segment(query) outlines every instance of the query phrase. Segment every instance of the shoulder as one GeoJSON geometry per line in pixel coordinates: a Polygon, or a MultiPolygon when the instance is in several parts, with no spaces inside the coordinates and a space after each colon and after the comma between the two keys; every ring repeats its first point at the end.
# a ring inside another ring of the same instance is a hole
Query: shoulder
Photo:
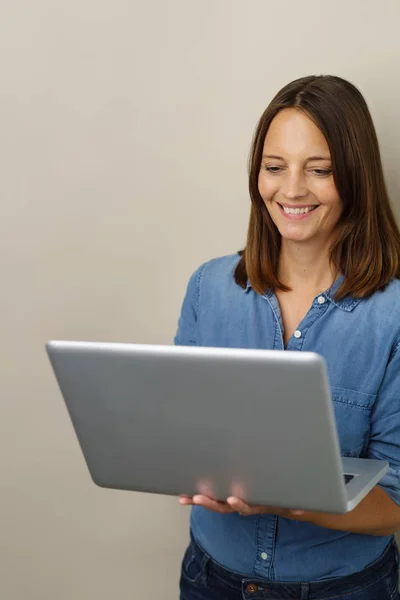
{"type": "Polygon", "coordinates": [[[398,333],[399,341],[400,339],[400,279],[393,279],[383,292],[381,292],[381,296],[382,308],[390,317],[390,321],[392,326],[395,324],[398,333]]]}
{"type": "Polygon", "coordinates": [[[400,279],[392,279],[388,285],[384,289],[384,290],[376,292],[367,300],[377,306],[387,309],[391,312],[393,311],[400,314],[400,279]]]}
{"type": "Polygon", "coordinates": [[[237,302],[241,292],[244,297],[243,289],[234,281],[234,271],[240,259],[239,253],[212,259],[204,263],[193,272],[189,280],[180,315],[177,334],[173,343],[181,345],[187,345],[200,344],[204,337],[204,323],[210,329],[209,344],[216,342],[213,329],[216,323],[220,325],[221,310],[224,314],[232,314],[232,308],[237,302]],[[199,331],[199,321],[203,322],[203,330],[199,331]],[[236,302],[231,298],[236,295],[236,302]],[[203,331],[202,339],[201,331],[203,331]]]}
{"type": "Polygon", "coordinates": [[[382,291],[378,291],[360,304],[365,304],[367,320],[370,326],[378,328],[388,339],[393,338],[400,342],[400,279],[393,279],[382,291]]]}
{"type": "Polygon", "coordinates": [[[236,254],[227,255],[209,260],[200,265],[191,275],[187,288],[187,295],[196,300],[197,305],[201,297],[210,301],[212,297],[224,296],[233,292],[243,291],[241,287],[234,281],[234,272],[240,260],[240,256],[237,252],[236,254]]]}
{"type": "Polygon", "coordinates": [[[233,280],[234,272],[240,260],[240,256],[236,253],[212,259],[204,263],[199,269],[200,277],[208,284],[220,284],[229,283],[233,280]]]}
{"type": "Polygon", "coordinates": [[[400,299],[400,279],[392,279],[392,280],[388,285],[382,293],[381,291],[382,295],[386,293],[388,297],[394,297],[398,299],[400,299]]]}
{"type": "Polygon", "coordinates": [[[192,274],[190,278],[190,283],[197,286],[197,287],[205,285],[209,286],[215,285],[220,286],[227,285],[233,282],[234,284],[234,272],[240,260],[240,255],[237,253],[212,259],[200,265],[192,274]]]}

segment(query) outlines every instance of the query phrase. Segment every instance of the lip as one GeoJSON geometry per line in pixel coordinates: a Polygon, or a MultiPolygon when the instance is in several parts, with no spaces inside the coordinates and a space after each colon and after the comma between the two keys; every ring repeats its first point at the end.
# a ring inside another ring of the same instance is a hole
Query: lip
{"type": "Polygon", "coordinates": [[[301,208],[306,208],[318,206],[320,205],[312,204],[297,204],[293,205],[281,202],[276,202],[281,206],[283,206],[290,209],[301,208]]]}
{"type": "Polygon", "coordinates": [[[292,205],[284,203],[277,203],[280,211],[282,215],[286,218],[290,220],[300,220],[305,219],[311,216],[317,210],[320,205],[311,204],[305,205],[292,205]],[[283,207],[295,209],[296,208],[303,208],[314,207],[317,206],[314,210],[304,214],[287,214],[283,209],[283,207]]]}

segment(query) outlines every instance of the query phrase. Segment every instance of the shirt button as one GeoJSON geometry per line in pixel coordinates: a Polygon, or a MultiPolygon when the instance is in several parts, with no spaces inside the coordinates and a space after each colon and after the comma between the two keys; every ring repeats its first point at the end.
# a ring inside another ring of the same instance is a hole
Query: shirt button
{"type": "Polygon", "coordinates": [[[302,335],[300,330],[296,330],[294,333],[294,337],[298,339],[298,338],[302,337],[300,336],[302,335]]]}
{"type": "Polygon", "coordinates": [[[267,560],[268,556],[269,555],[265,552],[263,552],[261,553],[261,557],[263,560],[267,560]]]}
{"type": "Polygon", "coordinates": [[[324,296],[319,296],[318,299],[318,303],[322,305],[323,304],[325,303],[325,299],[324,296]]]}

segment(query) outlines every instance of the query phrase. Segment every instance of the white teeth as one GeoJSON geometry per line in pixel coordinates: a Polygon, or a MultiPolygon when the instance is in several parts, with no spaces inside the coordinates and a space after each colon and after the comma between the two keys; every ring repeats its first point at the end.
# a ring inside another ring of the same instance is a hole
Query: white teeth
{"type": "Polygon", "coordinates": [[[286,214],[306,214],[312,210],[313,210],[317,207],[296,208],[291,208],[285,207],[283,206],[282,208],[286,214]]]}

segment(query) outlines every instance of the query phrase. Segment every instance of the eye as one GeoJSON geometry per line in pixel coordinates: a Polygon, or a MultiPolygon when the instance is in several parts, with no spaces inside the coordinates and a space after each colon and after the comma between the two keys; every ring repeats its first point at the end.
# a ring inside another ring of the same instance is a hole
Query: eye
{"type": "Polygon", "coordinates": [[[319,177],[326,177],[331,175],[332,174],[332,170],[328,169],[324,169],[316,168],[315,169],[311,169],[311,172],[314,174],[319,177]]]}
{"type": "Polygon", "coordinates": [[[283,167],[277,166],[265,166],[265,170],[270,173],[275,174],[281,172],[282,168],[283,167]]]}

